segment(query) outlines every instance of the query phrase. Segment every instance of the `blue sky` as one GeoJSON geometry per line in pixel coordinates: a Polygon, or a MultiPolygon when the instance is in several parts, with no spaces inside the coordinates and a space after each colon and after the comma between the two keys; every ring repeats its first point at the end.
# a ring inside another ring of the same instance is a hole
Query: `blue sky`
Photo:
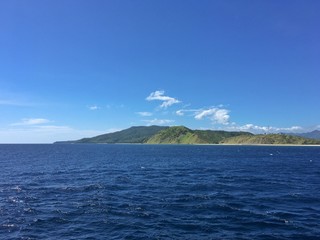
{"type": "Polygon", "coordinates": [[[183,125],[195,129],[211,129],[242,130],[254,132],[302,132],[320,128],[320,40],[320,1],[314,0],[295,1],[291,0],[240,1],[236,0],[191,0],[134,0],[87,1],[75,0],[33,0],[25,1],[0,1],[0,143],[27,143],[34,142],[45,143],[60,140],[76,139],[119,130],[135,125],[183,125]]]}

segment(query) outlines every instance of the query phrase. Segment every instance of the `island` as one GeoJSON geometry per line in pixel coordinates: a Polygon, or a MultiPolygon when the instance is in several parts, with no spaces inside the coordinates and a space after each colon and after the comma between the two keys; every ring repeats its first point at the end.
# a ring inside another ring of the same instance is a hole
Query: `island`
{"type": "Polygon", "coordinates": [[[290,134],[254,134],[249,132],[237,131],[204,130],[193,130],[183,126],[174,126],[170,127],[166,126],[135,126],[124,130],[100,135],[90,138],[86,138],[70,141],[63,141],[55,142],[56,144],[93,143],[115,144],[118,143],[147,144],[223,144],[256,145],[320,145],[320,139],[313,139],[290,134]]]}

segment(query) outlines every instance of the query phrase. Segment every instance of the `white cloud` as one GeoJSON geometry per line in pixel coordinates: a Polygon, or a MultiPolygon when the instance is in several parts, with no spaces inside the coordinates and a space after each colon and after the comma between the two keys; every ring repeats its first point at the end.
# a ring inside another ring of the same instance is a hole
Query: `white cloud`
{"type": "Polygon", "coordinates": [[[180,116],[184,116],[186,112],[187,114],[188,112],[192,114],[189,116],[194,116],[196,112],[202,111],[202,109],[181,109],[177,111],[176,110],[176,115],[180,116]]]}
{"type": "Polygon", "coordinates": [[[91,137],[115,131],[120,129],[95,130],[79,129],[75,129],[71,127],[67,126],[49,125],[33,125],[29,126],[24,126],[7,129],[0,129],[0,143],[52,143],[56,141],[76,140],[87,137],[91,137]]]}
{"type": "Polygon", "coordinates": [[[229,110],[220,108],[209,108],[211,109],[197,110],[194,117],[196,118],[194,119],[200,120],[206,117],[208,117],[214,123],[222,124],[225,125],[229,124],[229,120],[230,116],[229,114],[229,110]]]}
{"type": "Polygon", "coordinates": [[[88,110],[92,110],[92,111],[100,109],[101,108],[96,105],[94,105],[92,106],[87,107],[90,109],[88,110]]]}
{"type": "Polygon", "coordinates": [[[152,101],[157,100],[162,101],[162,104],[159,106],[162,108],[166,108],[174,104],[182,102],[172,97],[167,96],[163,95],[166,93],[163,91],[154,91],[156,92],[152,92],[146,99],[148,101],[152,101]]]}
{"type": "Polygon", "coordinates": [[[67,126],[48,125],[39,125],[41,126],[37,126],[32,130],[39,131],[68,131],[72,129],[73,128],[71,128],[67,126]]]}
{"type": "Polygon", "coordinates": [[[176,115],[180,116],[184,116],[185,114],[189,112],[191,117],[192,115],[195,119],[200,120],[207,118],[211,120],[213,124],[219,124],[226,125],[230,124],[229,119],[230,119],[229,110],[224,108],[216,107],[210,107],[212,108],[203,109],[205,108],[197,109],[181,109],[177,111],[176,110],[176,115]]]}
{"type": "Polygon", "coordinates": [[[89,130],[75,129],[71,127],[62,125],[58,125],[48,124],[54,122],[50,120],[42,118],[24,118],[19,122],[10,124],[8,128],[0,128],[0,143],[51,143],[56,141],[75,140],[80,139],[86,137],[91,137],[102,134],[106,133],[111,132],[116,129],[103,130],[105,131],[97,130],[89,130]]]}
{"type": "Polygon", "coordinates": [[[180,116],[184,116],[184,111],[182,110],[178,110],[177,112],[176,110],[176,115],[180,116]]]}
{"type": "Polygon", "coordinates": [[[174,120],[164,119],[160,119],[154,118],[156,119],[148,120],[143,120],[143,122],[145,122],[149,125],[160,125],[169,124],[174,122],[174,120]]]}
{"type": "Polygon", "coordinates": [[[303,130],[303,128],[299,126],[285,127],[264,126],[262,126],[251,124],[244,124],[246,125],[239,126],[235,125],[227,127],[226,131],[227,130],[238,131],[248,131],[254,133],[278,133],[282,132],[286,133],[295,132],[299,132],[303,130]]]}
{"type": "Polygon", "coordinates": [[[200,110],[195,114],[195,119],[201,120],[202,119],[205,117],[215,114],[216,110],[215,107],[214,109],[200,110]]]}
{"type": "Polygon", "coordinates": [[[218,109],[213,116],[213,118],[216,122],[220,124],[224,124],[224,125],[229,123],[229,117],[230,119],[229,110],[225,109],[218,109]]]}
{"type": "Polygon", "coordinates": [[[0,99],[0,105],[6,106],[23,107],[32,107],[30,106],[36,105],[25,100],[14,100],[0,99]]]}
{"type": "Polygon", "coordinates": [[[141,115],[139,116],[146,117],[154,115],[150,112],[138,112],[135,114],[141,115]]]}
{"type": "Polygon", "coordinates": [[[13,101],[0,99],[0,105],[18,105],[13,101]]]}
{"type": "Polygon", "coordinates": [[[26,126],[43,124],[51,122],[50,120],[42,118],[25,118],[20,121],[21,122],[16,123],[12,123],[11,126],[26,126]]]}

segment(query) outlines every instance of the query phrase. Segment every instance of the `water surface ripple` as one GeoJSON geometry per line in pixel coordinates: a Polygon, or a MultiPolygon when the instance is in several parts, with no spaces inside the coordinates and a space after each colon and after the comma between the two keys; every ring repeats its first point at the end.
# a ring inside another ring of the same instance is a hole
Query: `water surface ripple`
{"type": "Polygon", "coordinates": [[[0,145],[0,239],[320,239],[320,147],[269,147],[247,146],[195,146],[173,145],[109,145],[71,144],[69,145],[0,145]]]}

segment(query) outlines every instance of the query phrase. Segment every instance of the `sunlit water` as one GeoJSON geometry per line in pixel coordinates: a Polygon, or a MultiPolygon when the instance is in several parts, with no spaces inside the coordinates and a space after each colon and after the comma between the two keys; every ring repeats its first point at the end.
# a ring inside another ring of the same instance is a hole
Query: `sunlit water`
{"type": "Polygon", "coordinates": [[[320,239],[320,147],[277,147],[235,146],[121,145],[71,145],[0,145],[0,239],[320,239]]]}

